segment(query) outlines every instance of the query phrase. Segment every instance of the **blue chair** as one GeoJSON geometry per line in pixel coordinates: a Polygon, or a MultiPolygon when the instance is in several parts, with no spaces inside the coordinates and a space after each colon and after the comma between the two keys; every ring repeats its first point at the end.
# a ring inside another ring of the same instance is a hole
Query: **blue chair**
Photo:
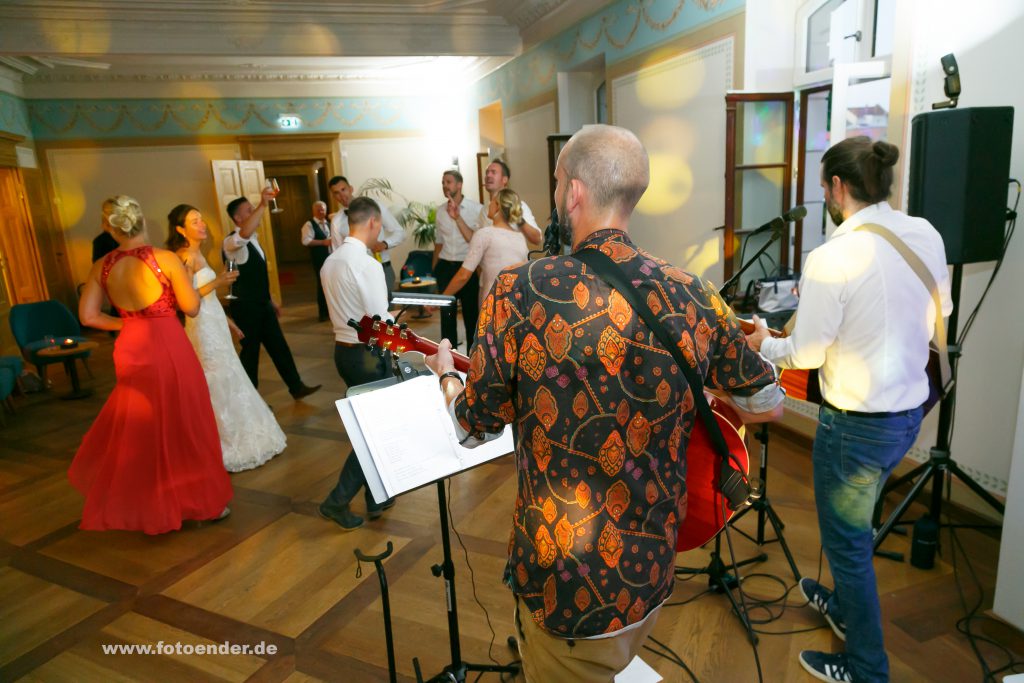
{"type": "Polygon", "coordinates": [[[7,365],[0,364],[0,400],[4,405],[4,409],[0,409],[0,425],[6,426],[6,421],[5,412],[8,411],[13,414],[15,412],[11,395],[16,385],[17,376],[11,367],[7,365]]]}
{"type": "Polygon", "coordinates": [[[413,277],[429,277],[433,276],[432,270],[433,252],[424,250],[416,250],[409,253],[406,261],[401,270],[400,280],[404,281],[413,277]]]}
{"type": "MultiPolygon", "coordinates": [[[[26,360],[35,366],[38,373],[45,383],[46,377],[45,366],[54,363],[64,363],[64,358],[47,358],[39,355],[39,350],[52,346],[46,337],[52,337],[58,341],[68,338],[81,342],[89,340],[81,334],[81,328],[76,318],[68,308],[59,301],[49,300],[16,305],[11,308],[9,320],[13,335],[26,360]]],[[[91,351],[86,350],[79,356],[91,378],[92,374],[87,361],[91,351]]]]}

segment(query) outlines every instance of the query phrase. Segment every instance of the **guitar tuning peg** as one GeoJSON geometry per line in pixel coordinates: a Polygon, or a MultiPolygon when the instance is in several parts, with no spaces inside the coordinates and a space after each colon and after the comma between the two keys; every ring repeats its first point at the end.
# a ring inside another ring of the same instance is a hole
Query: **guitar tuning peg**
{"type": "Polygon", "coordinates": [[[408,328],[408,324],[404,322],[400,324],[399,327],[400,330],[404,330],[408,328]]]}
{"type": "Polygon", "coordinates": [[[395,323],[396,322],[392,319],[388,319],[387,324],[390,325],[394,325],[395,323]]]}
{"type": "Polygon", "coordinates": [[[372,318],[373,320],[377,322],[381,321],[381,317],[379,314],[375,314],[372,318]]]}

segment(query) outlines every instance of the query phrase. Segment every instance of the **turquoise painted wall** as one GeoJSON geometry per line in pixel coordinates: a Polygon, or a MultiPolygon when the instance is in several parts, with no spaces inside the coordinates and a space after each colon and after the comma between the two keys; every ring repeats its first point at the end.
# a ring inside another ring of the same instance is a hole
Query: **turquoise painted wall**
{"type": "Polygon", "coordinates": [[[606,65],[613,64],[683,34],[742,11],[746,0],[620,0],[554,37],[534,47],[478,82],[474,88],[471,101],[478,107],[500,99],[506,111],[531,98],[556,88],[556,76],[559,71],[567,71],[603,53],[606,65]]]}
{"type": "Polygon", "coordinates": [[[16,134],[30,139],[32,135],[29,124],[29,118],[25,100],[14,95],[4,92],[0,92],[0,131],[16,134]]]}
{"type": "Polygon", "coordinates": [[[401,131],[422,129],[438,103],[420,97],[377,97],[367,98],[341,97],[337,98],[290,98],[117,99],[77,100],[55,99],[28,100],[27,108],[33,134],[37,140],[50,140],[83,138],[100,139],[144,137],[193,137],[197,136],[323,133],[370,131],[401,131]],[[296,114],[302,119],[301,128],[282,131],[277,118],[284,114],[296,114]]]}

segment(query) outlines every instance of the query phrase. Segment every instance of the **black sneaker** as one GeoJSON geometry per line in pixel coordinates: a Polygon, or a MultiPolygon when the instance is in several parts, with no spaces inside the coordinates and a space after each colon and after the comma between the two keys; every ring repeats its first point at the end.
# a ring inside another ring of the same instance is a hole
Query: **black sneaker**
{"type": "Polygon", "coordinates": [[[295,400],[299,400],[314,393],[320,389],[322,385],[310,386],[303,384],[301,384],[299,389],[290,392],[295,400]]]}
{"type": "Polygon", "coordinates": [[[845,654],[826,653],[808,650],[803,650],[799,656],[799,661],[806,671],[819,680],[834,683],[853,683],[853,677],[847,664],[845,654]]]}
{"type": "Polygon", "coordinates": [[[364,525],[364,519],[361,517],[352,513],[347,506],[343,508],[337,508],[323,503],[318,506],[318,512],[321,517],[333,521],[346,531],[349,531],[357,529],[364,525]]]}
{"type": "Polygon", "coordinates": [[[846,642],[845,625],[829,611],[828,602],[833,592],[812,579],[804,577],[800,580],[799,584],[801,592],[810,605],[824,616],[838,638],[846,642]]]}
{"type": "Polygon", "coordinates": [[[383,514],[383,512],[393,507],[396,499],[392,497],[377,507],[370,498],[367,499],[367,516],[372,521],[380,518],[383,514]]]}

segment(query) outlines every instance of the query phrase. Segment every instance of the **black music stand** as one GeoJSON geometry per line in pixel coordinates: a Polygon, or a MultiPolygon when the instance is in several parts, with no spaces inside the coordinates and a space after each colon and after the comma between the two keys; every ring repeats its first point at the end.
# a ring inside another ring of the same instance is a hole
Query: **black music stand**
{"type": "MultiPolygon", "coordinates": [[[[469,663],[462,660],[455,579],[455,570],[451,552],[447,498],[444,486],[445,479],[436,481],[443,556],[442,563],[431,566],[433,576],[445,579],[450,655],[450,663],[438,674],[428,679],[423,679],[418,658],[414,657],[413,662],[417,683],[465,683],[468,673],[479,672],[516,674],[521,670],[518,663],[503,665],[469,663]]],[[[420,372],[407,363],[395,360],[393,367],[396,376],[361,385],[347,391],[347,397],[383,388],[425,373],[420,372]]],[[[385,631],[387,640],[391,642],[392,636],[389,611],[385,615],[385,631]]],[[[386,596],[386,580],[381,572],[382,589],[386,596]]],[[[510,636],[507,641],[510,647],[515,646],[515,638],[510,636]]],[[[454,296],[443,298],[454,300],[454,296]]]]}

